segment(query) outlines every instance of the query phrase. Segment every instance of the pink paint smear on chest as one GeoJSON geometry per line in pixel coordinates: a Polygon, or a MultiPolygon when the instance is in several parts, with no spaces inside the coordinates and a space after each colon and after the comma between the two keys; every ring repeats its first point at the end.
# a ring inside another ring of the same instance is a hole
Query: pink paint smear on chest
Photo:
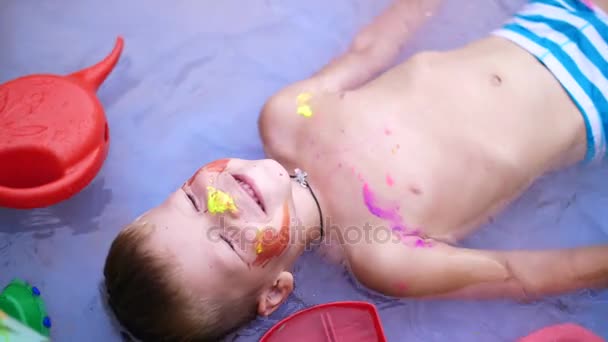
{"type": "Polygon", "coordinates": [[[394,181],[392,177],[391,178],[390,174],[387,174],[386,177],[386,181],[387,185],[392,187],[394,185],[394,181]]]}
{"type": "MultiPolygon", "coordinates": [[[[363,187],[363,195],[365,204],[370,212],[375,216],[389,222],[391,226],[391,230],[395,233],[400,236],[402,240],[407,238],[416,237],[420,234],[419,230],[414,230],[408,229],[399,213],[399,207],[395,206],[389,209],[383,208],[379,205],[376,196],[370,188],[368,183],[365,183],[363,187]]],[[[422,239],[418,238],[415,244],[416,247],[426,247],[428,246],[422,239]]]]}

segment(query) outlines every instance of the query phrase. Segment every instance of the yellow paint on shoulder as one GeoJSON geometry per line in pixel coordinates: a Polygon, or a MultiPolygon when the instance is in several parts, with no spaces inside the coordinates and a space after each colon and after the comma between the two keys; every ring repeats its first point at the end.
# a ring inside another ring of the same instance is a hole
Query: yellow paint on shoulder
{"type": "Polygon", "coordinates": [[[298,105],[302,105],[307,103],[311,98],[312,100],[312,95],[309,93],[302,93],[297,96],[297,101],[298,105]]]}
{"type": "Polygon", "coordinates": [[[306,117],[310,117],[313,115],[312,110],[309,105],[304,105],[306,106],[299,106],[297,110],[298,114],[303,116],[306,117]]]}
{"type": "Polygon", "coordinates": [[[308,93],[302,93],[298,95],[296,99],[297,103],[297,113],[305,117],[310,117],[314,114],[313,113],[312,109],[308,102],[312,99],[312,94],[308,93]]]}

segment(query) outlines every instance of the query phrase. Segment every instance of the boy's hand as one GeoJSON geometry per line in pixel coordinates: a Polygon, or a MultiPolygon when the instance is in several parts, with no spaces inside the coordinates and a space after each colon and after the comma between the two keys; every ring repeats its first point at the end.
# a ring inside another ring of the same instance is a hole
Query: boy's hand
{"type": "Polygon", "coordinates": [[[412,36],[433,14],[440,5],[441,0],[396,0],[392,5],[359,32],[351,44],[348,51],[335,59],[314,75],[319,80],[323,90],[338,91],[357,88],[388,68],[396,59],[404,46],[412,36]]]}

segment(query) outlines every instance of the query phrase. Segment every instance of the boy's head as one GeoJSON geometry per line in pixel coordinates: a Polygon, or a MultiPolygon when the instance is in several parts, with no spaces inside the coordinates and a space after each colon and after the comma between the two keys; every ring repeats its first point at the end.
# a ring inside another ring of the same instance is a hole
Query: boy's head
{"type": "Polygon", "coordinates": [[[120,323],[136,337],[145,340],[180,340],[213,341],[255,317],[272,313],[287,297],[293,288],[293,277],[288,271],[303,250],[306,241],[293,235],[292,223],[300,221],[295,212],[290,177],[284,168],[272,160],[252,161],[227,159],[214,162],[200,169],[177,191],[172,194],[159,206],[146,213],[124,229],[113,242],[107,258],[104,272],[109,304],[120,323]]]}

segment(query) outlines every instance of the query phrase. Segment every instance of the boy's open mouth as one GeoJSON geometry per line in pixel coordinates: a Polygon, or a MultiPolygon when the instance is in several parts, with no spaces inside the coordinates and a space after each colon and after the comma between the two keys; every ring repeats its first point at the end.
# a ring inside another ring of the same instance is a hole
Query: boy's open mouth
{"type": "Polygon", "coordinates": [[[255,184],[246,177],[239,175],[233,175],[234,178],[239,185],[252,199],[261,209],[265,213],[266,213],[263,201],[263,199],[255,187],[255,184]]]}

